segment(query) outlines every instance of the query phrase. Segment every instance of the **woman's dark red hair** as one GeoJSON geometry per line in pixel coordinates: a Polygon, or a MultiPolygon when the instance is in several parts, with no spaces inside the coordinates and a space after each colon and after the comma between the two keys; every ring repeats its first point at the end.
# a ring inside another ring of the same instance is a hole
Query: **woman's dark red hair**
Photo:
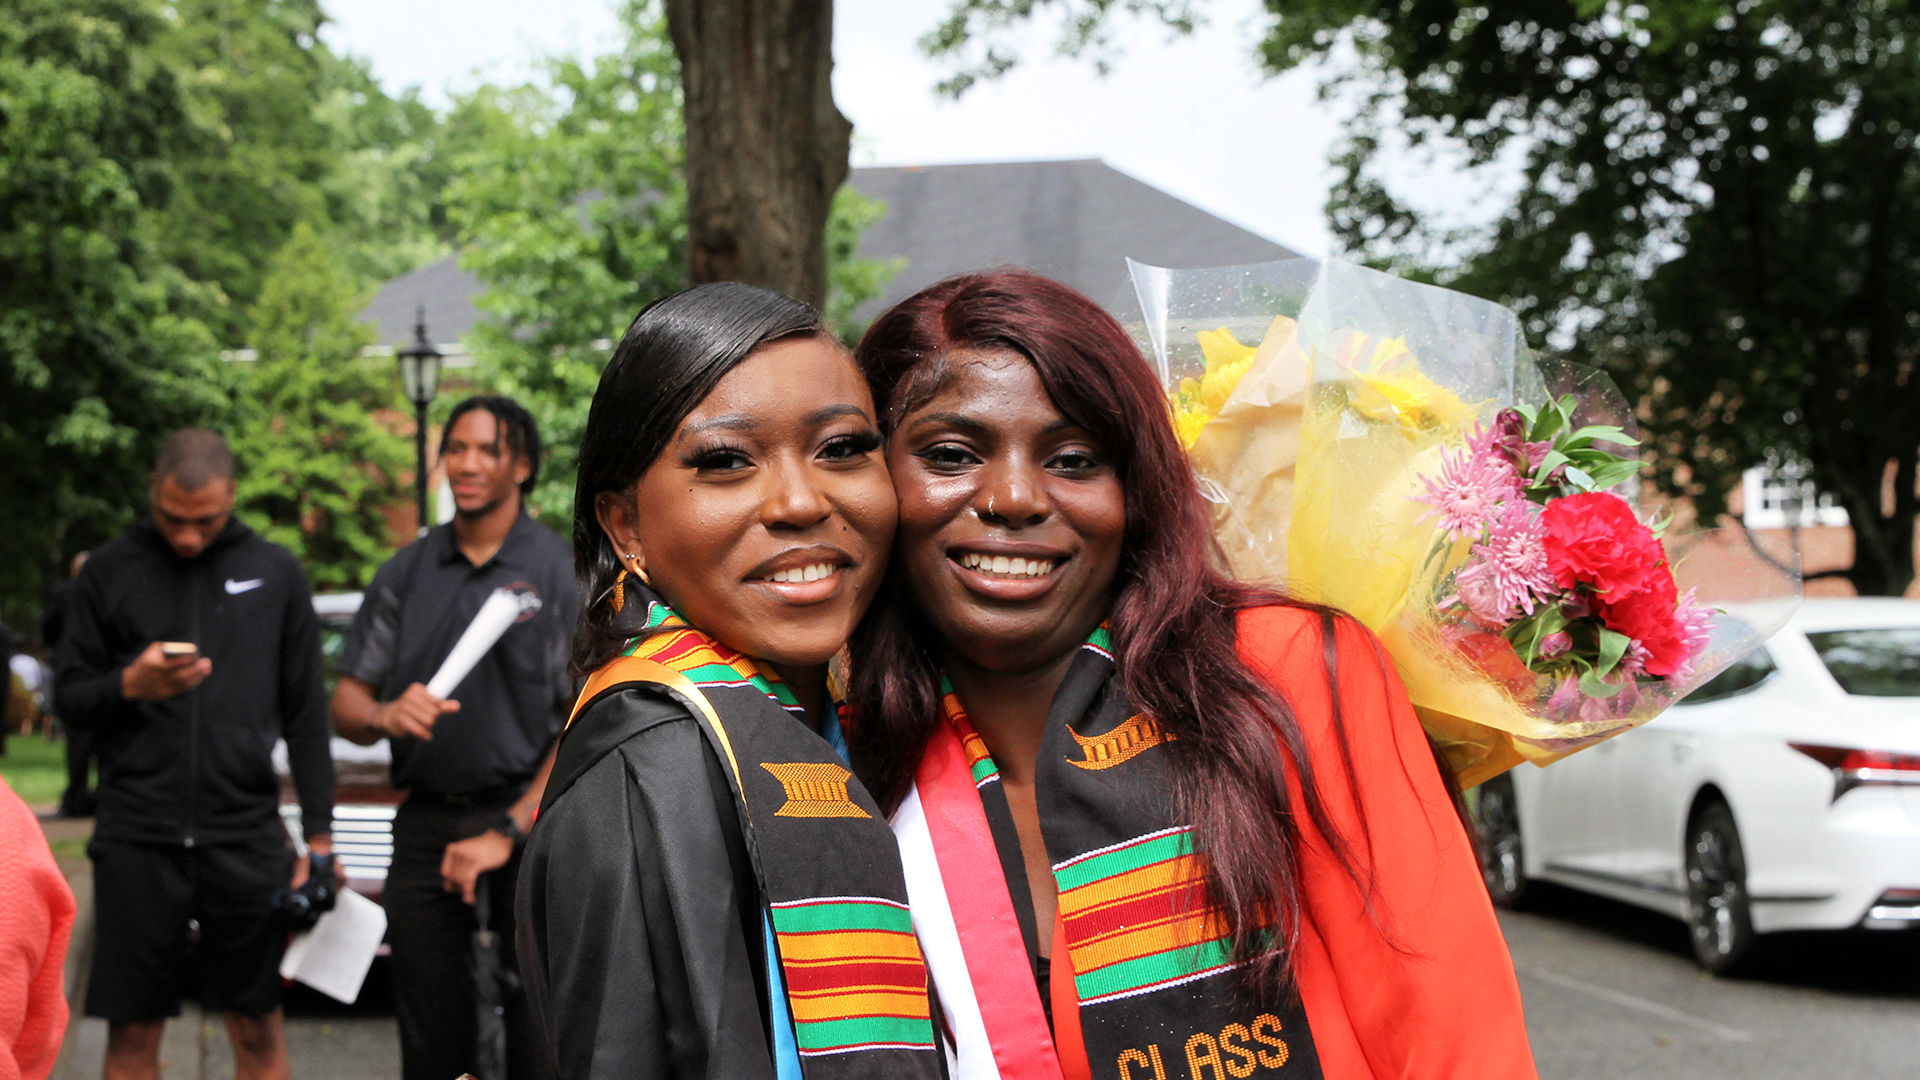
{"type": "MultiPolygon", "coordinates": [[[[1125,497],[1126,527],[1110,618],[1119,676],[1133,704],[1170,731],[1177,814],[1194,829],[1197,846],[1207,854],[1209,895],[1233,931],[1234,951],[1252,988],[1288,984],[1287,958],[1300,927],[1299,820],[1284,777],[1291,768],[1301,779],[1302,810],[1359,882],[1353,861],[1317,793],[1299,724],[1285,702],[1245,666],[1237,650],[1236,613],[1253,606],[1293,603],[1274,591],[1236,582],[1216,568],[1209,510],[1172,427],[1163,388],[1119,322],[1081,293],[1037,274],[1009,269],[950,278],[925,289],[880,316],[855,350],[890,433],[903,416],[938,393],[956,350],[1008,349],[1031,360],[1057,411],[1097,439],[1115,466],[1125,497]]],[[[919,616],[900,576],[894,573],[853,641],[854,764],[880,804],[891,811],[903,799],[938,716],[939,637],[919,616]]],[[[1334,612],[1319,609],[1330,675],[1334,674],[1334,612]]],[[[1348,781],[1355,781],[1352,757],[1341,753],[1348,781]]]]}

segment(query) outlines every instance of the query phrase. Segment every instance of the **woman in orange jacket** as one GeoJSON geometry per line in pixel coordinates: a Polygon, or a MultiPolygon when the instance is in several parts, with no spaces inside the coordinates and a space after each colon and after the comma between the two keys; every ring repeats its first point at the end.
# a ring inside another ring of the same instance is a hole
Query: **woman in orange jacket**
{"type": "Polygon", "coordinates": [[[1002,271],[942,281],[883,314],[856,350],[882,412],[900,515],[890,580],[853,644],[854,761],[900,837],[915,925],[937,989],[953,1071],[961,1079],[1245,1080],[1250,1077],[1533,1077],[1516,978],[1462,824],[1402,687],[1375,639],[1351,618],[1226,578],[1213,565],[1208,509],[1178,445],[1159,383],[1117,322],[1081,294],[1034,274],[1002,271]]]}

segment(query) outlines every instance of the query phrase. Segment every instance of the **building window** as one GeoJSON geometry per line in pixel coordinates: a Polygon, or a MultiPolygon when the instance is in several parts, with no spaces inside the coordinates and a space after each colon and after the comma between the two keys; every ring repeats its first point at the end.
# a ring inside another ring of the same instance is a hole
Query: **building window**
{"type": "Polygon", "coordinates": [[[1803,463],[1788,463],[1750,468],[1743,475],[1744,508],[1742,518],[1748,528],[1772,528],[1829,526],[1843,527],[1849,524],[1848,515],[1831,492],[1819,492],[1806,476],[1807,468],[1803,463]]]}

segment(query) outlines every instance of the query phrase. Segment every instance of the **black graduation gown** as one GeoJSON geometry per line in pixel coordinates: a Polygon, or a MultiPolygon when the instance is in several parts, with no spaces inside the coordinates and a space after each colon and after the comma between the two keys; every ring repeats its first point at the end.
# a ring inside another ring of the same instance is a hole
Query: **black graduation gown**
{"type": "Polygon", "coordinates": [[[557,1078],[773,1080],[761,899],[739,829],[733,793],[698,724],[682,705],[656,688],[630,685],[591,704],[562,741],[539,816],[526,845],[517,893],[518,953],[544,1060],[557,1078]]]}

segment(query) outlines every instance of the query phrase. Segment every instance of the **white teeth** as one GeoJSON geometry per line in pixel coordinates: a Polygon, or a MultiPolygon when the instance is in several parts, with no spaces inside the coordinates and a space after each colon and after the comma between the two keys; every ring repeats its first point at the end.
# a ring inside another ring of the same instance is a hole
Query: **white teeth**
{"type": "Polygon", "coordinates": [[[831,575],[836,570],[832,564],[816,564],[811,566],[775,571],[768,580],[779,583],[805,583],[823,579],[831,575]]]}
{"type": "Polygon", "coordinates": [[[1031,559],[1020,557],[990,556],[977,553],[965,553],[960,559],[962,565],[970,569],[1000,575],[1035,578],[1044,576],[1054,570],[1055,564],[1052,560],[1031,559]]]}

